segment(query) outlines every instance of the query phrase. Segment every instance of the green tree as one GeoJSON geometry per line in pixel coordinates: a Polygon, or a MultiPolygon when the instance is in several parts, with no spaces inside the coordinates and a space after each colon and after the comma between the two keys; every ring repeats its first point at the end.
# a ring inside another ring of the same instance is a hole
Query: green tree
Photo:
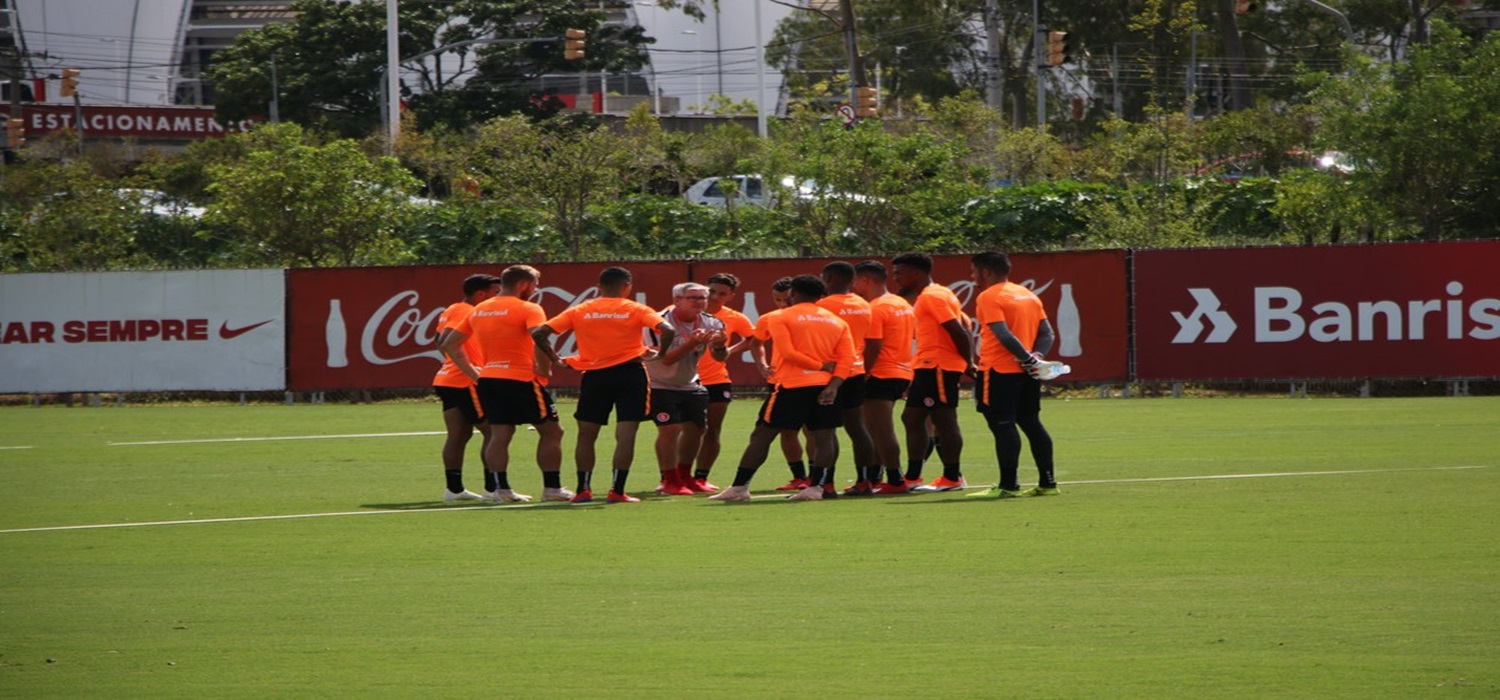
{"type": "MultiPolygon", "coordinates": [[[[602,13],[574,0],[538,0],[522,3],[499,0],[421,1],[399,3],[400,54],[409,57],[478,38],[505,42],[453,47],[448,60],[403,63],[403,96],[423,127],[441,123],[461,129],[498,115],[522,112],[544,117],[561,108],[560,102],[536,99],[535,79],[541,75],[603,70],[624,71],[643,65],[642,46],[649,42],[638,27],[604,26],[602,13]],[[566,62],[558,39],[568,27],[590,30],[586,60],[566,62]]],[[[298,0],[292,4],[296,19],[239,34],[232,46],[216,55],[206,76],[215,88],[215,102],[221,116],[232,119],[266,115],[274,92],[282,119],[333,131],[345,137],[360,137],[372,132],[381,121],[384,66],[387,62],[385,9],[383,3],[298,0]]]]}
{"type": "Polygon", "coordinates": [[[96,174],[86,162],[76,161],[65,163],[39,162],[5,166],[3,217],[0,221],[0,257],[6,271],[31,272],[91,271],[150,267],[150,259],[138,250],[134,236],[147,217],[127,194],[120,192],[116,181],[96,174]]]}
{"type": "Polygon", "coordinates": [[[488,157],[478,164],[484,190],[506,207],[534,209],[549,226],[561,236],[563,251],[557,251],[574,260],[604,253],[589,239],[587,215],[591,204],[617,198],[632,179],[622,172],[623,158],[620,138],[609,131],[565,119],[554,119],[538,124],[521,117],[498,118],[480,127],[474,139],[476,147],[488,157]]]}
{"type": "Polygon", "coordinates": [[[1347,74],[1325,78],[1315,95],[1324,126],[1322,140],[1327,146],[1353,156],[1359,165],[1351,176],[1372,201],[1386,203],[1397,216],[1417,226],[1426,240],[1460,237],[1494,237],[1500,234],[1500,156],[1500,35],[1492,34],[1482,41],[1471,40],[1446,23],[1436,22],[1431,29],[1431,43],[1413,49],[1407,62],[1382,66],[1364,62],[1347,74]]]}
{"type": "Polygon", "coordinates": [[[293,124],[261,126],[248,134],[230,137],[247,140],[248,151],[241,160],[209,166],[210,193],[216,199],[209,205],[209,222],[233,234],[232,243],[242,264],[321,266],[389,263],[401,259],[394,246],[395,234],[410,205],[407,198],[419,183],[391,157],[368,157],[353,140],[341,139],[322,144],[312,143],[301,128],[293,124]]]}

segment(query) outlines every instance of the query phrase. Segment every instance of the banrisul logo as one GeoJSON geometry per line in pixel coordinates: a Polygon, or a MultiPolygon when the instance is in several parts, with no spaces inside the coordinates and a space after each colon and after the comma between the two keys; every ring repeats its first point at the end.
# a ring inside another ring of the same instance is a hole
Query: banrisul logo
{"type": "Polygon", "coordinates": [[[1205,320],[1212,330],[1202,342],[1213,343],[1223,343],[1228,341],[1238,327],[1226,311],[1221,310],[1221,302],[1211,289],[1201,288],[1189,288],[1188,292],[1196,302],[1196,306],[1190,314],[1186,315],[1176,310],[1170,313],[1179,325],[1179,330],[1172,340],[1173,344],[1184,344],[1197,342],[1205,329],[1205,320]]]}
{"type": "MultiPolygon", "coordinates": [[[[1307,339],[1321,343],[1344,342],[1456,340],[1500,340],[1500,298],[1466,298],[1464,284],[1450,280],[1436,298],[1357,300],[1335,299],[1308,300],[1300,289],[1284,286],[1258,287],[1253,290],[1253,330],[1256,343],[1283,343],[1307,339]]],[[[1197,305],[1190,313],[1170,312],[1179,325],[1173,344],[1226,343],[1238,327],[1211,288],[1192,288],[1187,290],[1197,305]]]]}

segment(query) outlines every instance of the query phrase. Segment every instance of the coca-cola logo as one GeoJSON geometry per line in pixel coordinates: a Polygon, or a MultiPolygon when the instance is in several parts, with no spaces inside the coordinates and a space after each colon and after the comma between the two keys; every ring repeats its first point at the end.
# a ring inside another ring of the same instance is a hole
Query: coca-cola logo
{"type": "MultiPolygon", "coordinates": [[[[424,308],[418,290],[404,290],[394,294],[379,305],[363,324],[359,334],[359,353],[366,363],[377,365],[388,365],[425,358],[440,362],[444,359],[435,346],[439,331],[436,324],[446,307],[441,306],[424,308]]],[[[543,287],[530,299],[548,309],[573,307],[599,297],[598,287],[589,287],[575,294],[562,287],[543,287]]],[[[326,336],[330,358],[343,358],[345,333],[345,320],[340,310],[334,310],[327,320],[326,336]]],[[[577,354],[573,334],[569,332],[554,337],[552,343],[559,354],[565,356],[577,354]]],[[[328,367],[346,367],[346,361],[330,359],[328,367]]],[[[638,300],[644,303],[644,294],[637,294],[638,300]]],[[[333,299],[336,309],[340,300],[333,299]]]]}
{"type": "Polygon", "coordinates": [[[396,294],[379,306],[366,323],[360,337],[360,350],[364,359],[371,364],[386,365],[424,357],[442,362],[441,352],[432,347],[436,341],[436,321],[443,311],[442,307],[425,311],[419,308],[420,295],[417,291],[407,290],[396,294]],[[381,355],[381,348],[399,348],[404,345],[429,348],[418,352],[392,357],[381,355]],[[384,344],[377,349],[377,340],[384,344]]]}

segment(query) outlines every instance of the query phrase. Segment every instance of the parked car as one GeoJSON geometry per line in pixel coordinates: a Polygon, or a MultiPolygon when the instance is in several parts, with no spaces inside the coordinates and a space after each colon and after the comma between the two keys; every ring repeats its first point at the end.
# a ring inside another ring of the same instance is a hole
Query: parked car
{"type": "MultiPolygon", "coordinates": [[[[732,200],[736,205],[745,204],[762,207],[774,205],[777,195],[775,191],[768,191],[763,176],[748,174],[706,178],[698,181],[684,193],[689,202],[703,205],[724,207],[732,200]],[[732,192],[729,183],[733,181],[732,192]]],[[[838,191],[823,186],[811,179],[799,180],[792,176],[783,176],[778,183],[780,190],[789,192],[794,199],[806,201],[825,199],[843,199],[863,203],[878,202],[880,199],[858,194],[838,191]]]]}
{"type": "Polygon", "coordinates": [[[128,203],[135,203],[141,212],[168,218],[180,217],[199,219],[206,213],[205,209],[156,190],[129,188],[116,189],[117,194],[128,203]]]}

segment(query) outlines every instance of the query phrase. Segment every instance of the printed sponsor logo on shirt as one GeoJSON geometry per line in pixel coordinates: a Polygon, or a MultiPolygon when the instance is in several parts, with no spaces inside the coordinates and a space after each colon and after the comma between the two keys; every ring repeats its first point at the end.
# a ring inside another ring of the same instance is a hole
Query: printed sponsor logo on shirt
{"type": "Polygon", "coordinates": [[[812,322],[833,323],[834,318],[818,315],[799,315],[796,320],[804,322],[810,321],[812,322]]]}
{"type": "Polygon", "coordinates": [[[491,310],[476,310],[472,315],[479,317],[508,316],[510,312],[509,308],[504,310],[497,311],[491,310]]]}
{"type": "Polygon", "coordinates": [[[606,319],[629,319],[630,315],[627,313],[612,313],[590,312],[583,315],[583,318],[593,320],[606,319]]]}

